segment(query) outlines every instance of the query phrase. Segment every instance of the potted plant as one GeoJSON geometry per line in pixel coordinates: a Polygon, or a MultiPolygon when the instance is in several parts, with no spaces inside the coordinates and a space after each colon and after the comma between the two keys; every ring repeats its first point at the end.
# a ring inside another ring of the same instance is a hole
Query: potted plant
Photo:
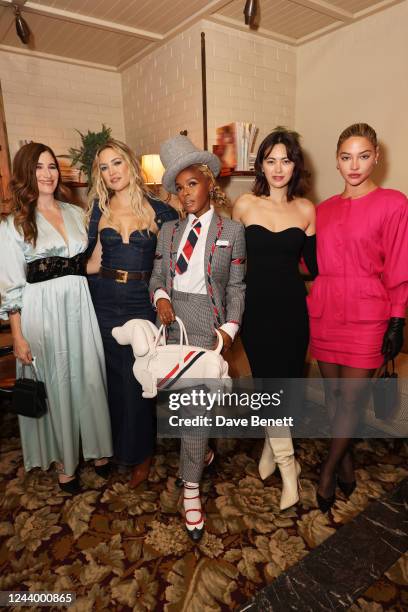
{"type": "Polygon", "coordinates": [[[85,134],[76,129],[81,138],[82,147],[78,148],[69,148],[69,155],[71,159],[71,165],[79,164],[79,169],[87,175],[88,189],[90,189],[91,185],[92,164],[98,147],[102,145],[111,138],[111,129],[103,124],[100,132],[93,132],[89,131],[85,134]]]}

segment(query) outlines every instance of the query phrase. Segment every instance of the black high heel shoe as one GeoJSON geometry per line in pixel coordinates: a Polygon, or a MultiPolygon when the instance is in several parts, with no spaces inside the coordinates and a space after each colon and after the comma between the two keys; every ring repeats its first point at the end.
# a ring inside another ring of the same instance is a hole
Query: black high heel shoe
{"type": "Polygon", "coordinates": [[[322,496],[317,492],[316,493],[316,497],[318,506],[321,512],[324,513],[328,512],[333,505],[335,501],[335,493],[328,498],[326,498],[322,496]]]}
{"type": "Polygon", "coordinates": [[[78,476],[75,476],[73,479],[67,482],[62,482],[58,481],[58,484],[61,490],[72,495],[75,495],[81,492],[81,489],[78,476]]]}
{"type": "Polygon", "coordinates": [[[201,539],[204,533],[205,529],[204,517],[200,499],[199,488],[193,487],[193,488],[184,482],[183,505],[183,510],[185,522],[185,527],[187,534],[192,541],[197,544],[201,539]],[[190,501],[193,499],[198,499],[197,507],[191,508],[185,508],[184,504],[184,500],[188,500],[190,501]],[[188,512],[197,512],[200,516],[198,520],[192,521],[188,519],[188,512]],[[198,494],[192,497],[185,497],[185,492],[191,490],[189,491],[196,490],[198,494]],[[202,527],[198,527],[199,524],[202,527]]]}
{"type": "Polygon", "coordinates": [[[350,482],[342,481],[338,476],[337,478],[337,484],[340,489],[342,492],[347,498],[351,496],[356,487],[356,482],[355,480],[350,482]]]}
{"type": "MultiPolygon", "coordinates": [[[[185,518],[186,530],[186,532],[189,537],[194,543],[198,543],[201,539],[203,535],[205,530],[204,526],[200,528],[195,528],[192,530],[188,529],[187,525],[193,525],[197,523],[200,523],[202,519],[198,521],[192,522],[185,518]]],[[[192,510],[197,512],[197,509],[192,510]]],[[[187,514],[188,510],[186,513],[186,517],[188,515],[187,514]]]]}
{"type": "Polygon", "coordinates": [[[107,461],[107,463],[100,465],[94,465],[94,469],[96,474],[106,480],[108,479],[111,473],[112,467],[111,463],[107,461]]]}

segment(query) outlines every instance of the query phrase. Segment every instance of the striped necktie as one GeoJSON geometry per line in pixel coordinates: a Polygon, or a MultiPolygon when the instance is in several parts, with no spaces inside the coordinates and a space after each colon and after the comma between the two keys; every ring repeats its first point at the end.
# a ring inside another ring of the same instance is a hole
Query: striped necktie
{"type": "Polygon", "coordinates": [[[187,239],[179,256],[176,265],[176,274],[183,274],[187,270],[188,264],[195,246],[198,240],[200,233],[201,227],[201,223],[198,219],[194,219],[192,227],[187,237],[187,239]]]}

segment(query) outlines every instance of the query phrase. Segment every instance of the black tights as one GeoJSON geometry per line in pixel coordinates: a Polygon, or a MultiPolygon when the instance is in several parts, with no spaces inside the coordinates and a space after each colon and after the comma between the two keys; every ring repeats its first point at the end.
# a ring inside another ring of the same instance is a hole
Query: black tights
{"type": "Polygon", "coordinates": [[[367,394],[369,390],[369,381],[376,370],[356,368],[319,361],[319,368],[324,381],[326,405],[332,424],[332,438],[328,455],[321,468],[320,479],[318,489],[319,494],[328,499],[334,492],[336,475],[345,482],[352,482],[354,478],[354,473],[351,449],[351,442],[363,413],[367,400],[367,394]]]}

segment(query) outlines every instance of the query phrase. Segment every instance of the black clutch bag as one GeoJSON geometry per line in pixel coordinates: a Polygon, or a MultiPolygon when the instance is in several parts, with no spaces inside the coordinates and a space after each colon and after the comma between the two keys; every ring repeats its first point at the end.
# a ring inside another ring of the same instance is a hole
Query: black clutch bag
{"type": "Polygon", "coordinates": [[[395,367],[394,360],[392,360],[392,372],[389,371],[388,366],[389,362],[386,362],[383,367],[383,371],[373,382],[372,388],[374,411],[376,418],[383,420],[387,420],[391,419],[398,404],[399,399],[398,386],[398,375],[395,371],[395,367]]]}
{"type": "Polygon", "coordinates": [[[45,414],[47,410],[46,399],[47,398],[45,386],[43,382],[38,380],[36,370],[34,365],[30,364],[34,375],[34,379],[25,378],[24,375],[25,366],[23,366],[21,378],[16,380],[13,390],[11,408],[11,412],[23,416],[35,418],[39,418],[45,414]]]}

